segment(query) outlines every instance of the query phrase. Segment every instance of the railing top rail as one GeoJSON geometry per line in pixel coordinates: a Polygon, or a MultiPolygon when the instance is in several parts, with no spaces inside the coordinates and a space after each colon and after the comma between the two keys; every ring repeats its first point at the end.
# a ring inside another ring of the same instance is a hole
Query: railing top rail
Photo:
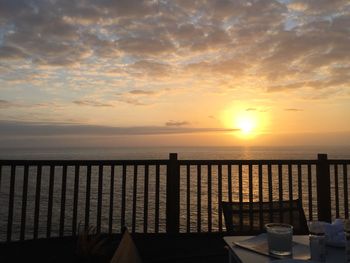
{"type": "MultiPolygon", "coordinates": [[[[0,165],[6,166],[7,165],[14,165],[18,166],[27,165],[37,165],[48,166],[52,165],[59,166],[69,166],[80,165],[84,166],[89,165],[166,165],[169,163],[169,159],[135,160],[33,160],[11,160],[0,160],[0,165]]],[[[237,160],[239,159],[231,160],[230,159],[224,160],[217,160],[213,159],[203,160],[185,160],[179,159],[177,161],[179,165],[290,165],[313,165],[317,164],[318,160],[316,159],[312,160],[302,159],[293,159],[289,160],[283,159],[279,159],[253,160],[255,159],[247,160],[237,160]]],[[[327,162],[332,165],[343,164],[350,164],[350,159],[328,159],[327,162]]]]}
{"type": "Polygon", "coordinates": [[[83,166],[88,165],[140,165],[168,165],[169,160],[160,159],[162,160],[0,160],[0,165],[14,165],[18,166],[25,165],[37,165],[48,166],[52,165],[57,166],[72,166],[79,165],[83,166]]]}
{"type": "Polygon", "coordinates": [[[333,165],[336,164],[342,164],[346,165],[346,164],[350,165],[350,159],[328,159],[328,163],[333,165]]]}
{"type": "Polygon", "coordinates": [[[272,165],[295,164],[308,165],[317,164],[317,160],[180,160],[178,161],[180,165],[241,165],[268,165],[268,164],[272,165]]]}

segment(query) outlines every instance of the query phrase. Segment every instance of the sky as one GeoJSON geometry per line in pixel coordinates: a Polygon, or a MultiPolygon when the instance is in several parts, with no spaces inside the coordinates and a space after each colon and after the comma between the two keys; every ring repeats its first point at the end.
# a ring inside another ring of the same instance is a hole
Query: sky
{"type": "Polygon", "coordinates": [[[350,2],[346,0],[171,0],[80,0],[0,0],[0,147],[79,146],[222,146],[249,145],[350,145],[350,2]]]}

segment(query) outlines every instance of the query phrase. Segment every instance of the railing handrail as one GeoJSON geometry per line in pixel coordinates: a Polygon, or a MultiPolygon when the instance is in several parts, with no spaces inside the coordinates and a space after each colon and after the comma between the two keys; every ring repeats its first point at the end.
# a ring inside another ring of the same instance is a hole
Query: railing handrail
{"type": "Polygon", "coordinates": [[[221,160],[210,159],[206,160],[178,160],[179,164],[182,165],[208,165],[206,164],[215,165],[280,165],[297,164],[308,165],[317,164],[317,159],[313,160],[307,160],[297,159],[293,160],[271,159],[263,159],[237,160],[239,159],[233,160],[221,160]]]}
{"type": "Polygon", "coordinates": [[[66,165],[64,166],[86,165],[90,165],[94,166],[101,165],[154,165],[167,165],[170,160],[164,159],[160,159],[138,160],[131,160],[128,159],[124,160],[0,160],[0,165],[17,165],[15,166],[27,165],[34,166],[38,165],[45,166],[55,165],[59,166],[66,165]]]}
{"type": "MultiPolygon", "coordinates": [[[[142,159],[134,160],[128,159],[120,160],[122,159],[112,160],[99,160],[95,159],[93,160],[71,159],[68,160],[64,159],[59,159],[55,160],[49,159],[23,159],[19,160],[15,159],[0,159],[0,165],[28,165],[33,166],[40,165],[44,166],[57,165],[65,165],[69,166],[82,165],[124,165],[122,164],[131,165],[147,165],[167,165],[170,159],[142,159]]],[[[199,159],[201,160],[193,159],[178,159],[177,162],[181,165],[205,165],[209,164],[214,165],[236,165],[240,164],[245,165],[285,165],[292,164],[313,165],[318,163],[318,159],[248,159],[244,160],[236,159],[227,159],[222,160],[214,159],[199,159]]],[[[328,164],[335,165],[340,164],[350,164],[350,159],[327,159],[328,164]]]]}

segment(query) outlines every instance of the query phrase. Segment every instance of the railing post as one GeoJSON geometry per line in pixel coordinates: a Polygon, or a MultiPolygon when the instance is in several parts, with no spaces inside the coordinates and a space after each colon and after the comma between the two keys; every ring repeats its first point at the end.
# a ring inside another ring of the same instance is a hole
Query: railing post
{"type": "Polygon", "coordinates": [[[180,199],[180,183],[179,166],[177,158],[177,153],[169,153],[169,161],[167,169],[166,195],[166,233],[179,233],[179,213],[180,203],[179,205],[180,199]]]}
{"type": "MultiPolygon", "coordinates": [[[[330,183],[330,169],[328,161],[327,154],[318,154],[318,160],[316,168],[317,184],[317,194],[318,216],[318,220],[322,221],[331,222],[331,206],[330,183]]],[[[313,200],[308,200],[311,201],[313,200]]]]}

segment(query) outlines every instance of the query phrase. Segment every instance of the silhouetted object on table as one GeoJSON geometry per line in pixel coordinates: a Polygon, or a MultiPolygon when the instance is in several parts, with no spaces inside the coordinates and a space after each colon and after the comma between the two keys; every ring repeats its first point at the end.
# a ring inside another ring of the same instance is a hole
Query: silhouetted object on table
{"type": "Polygon", "coordinates": [[[108,257],[106,251],[106,246],[107,238],[102,236],[103,235],[96,231],[96,227],[91,226],[85,230],[81,231],[79,224],[78,232],[79,232],[77,240],[77,250],[76,248],[77,260],[79,262],[89,263],[100,262],[106,262],[108,257]]]}
{"type": "Polygon", "coordinates": [[[134,242],[127,228],[125,226],[123,235],[118,247],[111,260],[110,263],[142,263],[142,261],[138,251],[134,242]]]}
{"type": "Polygon", "coordinates": [[[304,212],[300,200],[264,202],[222,202],[222,206],[224,215],[227,232],[231,235],[252,235],[261,233],[265,231],[264,225],[271,222],[282,223],[286,223],[292,225],[294,234],[307,234],[308,232],[307,224],[304,212]]]}

